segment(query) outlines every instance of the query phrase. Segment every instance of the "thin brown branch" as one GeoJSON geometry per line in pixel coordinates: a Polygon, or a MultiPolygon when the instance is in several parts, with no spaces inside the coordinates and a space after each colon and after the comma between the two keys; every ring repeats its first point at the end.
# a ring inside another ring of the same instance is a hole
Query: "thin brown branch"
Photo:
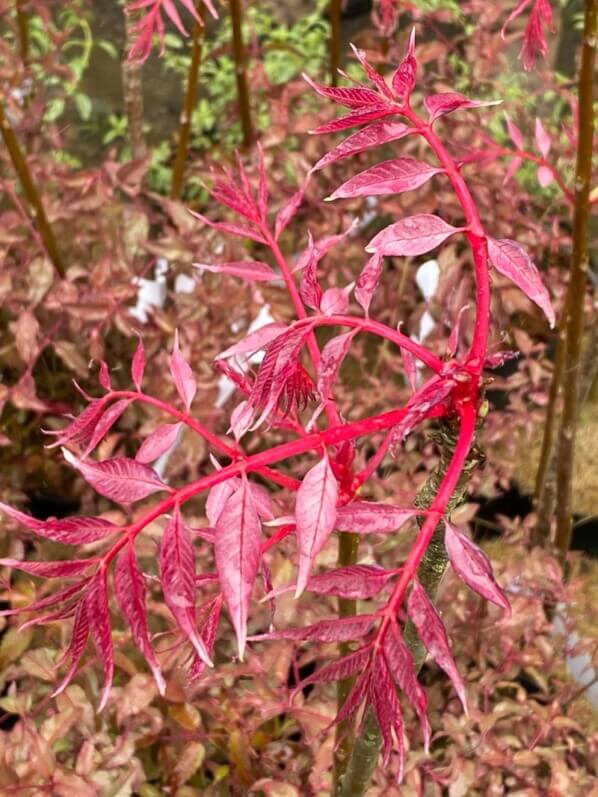
{"type": "Polygon", "coordinates": [[[24,66],[27,66],[29,60],[30,40],[29,34],[28,15],[26,8],[28,0],[16,0],[16,17],[19,36],[19,45],[21,60],[24,66]]]}
{"type": "Polygon", "coordinates": [[[329,12],[331,29],[330,46],[330,64],[331,82],[334,87],[338,82],[338,71],[340,64],[341,40],[341,18],[342,0],[330,0],[329,12]]]}
{"type": "Polygon", "coordinates": [[[61,278],[65,278],[65,267],[52,229],[49,222],[39,193],[31,174],[29,167],[20,147],[18,139],[5,114],[3,103],[0,100],[0,128],[4,142],[21,185],[24,194],[32,210],[32,214],[47,254],[61,278]]]}
{"type": "Polygon", "coordinates": [[[135,18],[131,12],[125,10],[125,50],[121,67],[124,106],[127,119],[129,139],[132,159],[142,158],[146,153],[146,147],[143,129],[144,116],[142,82],[142,64],[137,60],[131,60],[129,55],[137,35],[134,30],[135,18]]]}
{"type": "MultiPolygon", "coordinates": [[[[180,122],[177,149],[174,162],[171,191],[172,199],[178,199],[182,192],[191,128],[192,115],[197,99],[199,76],[202,54],[205,26],[199,21],[195,21],[192,37],[192,47],[191,58],[187,80],[186,94],[180,122]]],[[[198,2],[195,7],[200,18],[203,13],[203,2],[198,2]]]]}
{"type": "Polygon", "coordinates": [[[253,143],[255,136],[251,116],[251,111],[247,77],[247,52],[243,37],[242,24],[242,11],[241,0],[230,0],[231,19],[233,38],[233,51],[238,98],[239,112],[243,135],[243,145],[245,149],[249,149],[253,143]]]}
{"type": "Polygon", "coordinates": [[[573,256],[565,310],[565,342],[563,411],[558,446],[556,520],[556,536],[555,541],[561,560],[565,560],[570,544],[572,529],[572,487],[577,419],[579,411],[579,387],[580,383],[584,321],[584,308],[589,260],[588,237],[594,125],[593,91],[596,39],[598,32],[598,0],[585,0],[584,29],[579,84],[579,125],[575,188],[575,204],[573,226],[573,256]]]}

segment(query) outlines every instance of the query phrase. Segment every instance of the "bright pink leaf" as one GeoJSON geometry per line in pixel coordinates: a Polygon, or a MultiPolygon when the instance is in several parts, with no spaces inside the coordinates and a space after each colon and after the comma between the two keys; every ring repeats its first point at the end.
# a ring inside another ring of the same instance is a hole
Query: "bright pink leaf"
{"type": "Polygon", "coordinates": [[[415,131],[403,122],[387,120],[375,122],[349,136],[319,160],[312,168],[312,172],[320,170],[332,163],[354,155],[368,149],[381,146],[387,143],[398,140],[415,131]]]}
{"type": "Polygon", "coordinates": [[[322,294],[322,290],[318,282],[317,275],[317,266],[319,259],[317,250],[310,232],[309,237],[306,262],[303,268],[299,289],[300,294],[303,301],[307,306],[315,310],[319,310],[322,294]]]}
{"type": "Polygon", "coordinates": [[[86,458],[106,436],[112,427],[118,420],[126,410],[134,399],[121,399],[109,406],[99,420],[83,453],[82,458],[86,458]]]}
{"type": "Polygon", "coordinates": [[[465,535],[445,521],[445,545],[452,567],[464,583],[483,597],[501,607],[510,615],[511,611],[509,600],[494,578],[491,564],[486,554],[465,535]]]}
{"type": "Polygon", "coordinates": [[[322,85],[312,80],[308,75],[304,73],[303,77],[310,87],[322,96],[346,107],[350,109],[364,109],[370,106],[379,106],[381,101],[380,95],[368,88],[364,87],[331,87],[322,85]]]}
{"type": "Polygon", "coordinates": [[[353,127],[360,126],[396,113],[393,108],[382,104],[377,107],[372,106],[370,110],[364,110],[351,113],[333,120],[320,126],[309,132],[313,134],[325,134],[337,132],[353,127]]]}
{"type": "Polygon", "coordinates": [[[415,84],[417,68],[417,62],[415,56],[415,28],[412,28],[409,41],[407,54],[395,72],[392,78],[392,86],[397,95],[405,102],[408,102],[410,96],[415,84]]]}
{"type": "Polygon", "coordinates": [[[308,685],[315,683],[326,683],[335,682],[346,679],[357,673],[366,670],[371,654],[370,646],[366,646],[316,670],[313,674],[302,680],[295,689],[295,693],[299,691],[308,685]]]}
{"type": "Polygon", "coordinates": [[[107,363],[103,359],[100,364],[99,375],[99,381],[101,386],[107,391],[112,391],[112,385],[109,371],[107,363]]]}
{"type": "Polygon", "coordinates": [[[299,189],[285,202],[276,216],[275,229],[275,239],[278,240],[280,236],[297,213],[303,201],[308,183],[309,175],[299,189]]]}
{"type": "Polygon", "coordinates": [[[389,100],[393,99],[392,91],[384,78],[377,70],[373,68],[367,59],[365,52],[350,44],[351,48],[355,56],[359,61],[367,76],[380,92],[383,95],[389,100]]]}
{"type": "Polygon", "coordinates": [[[160,573],[164,599],[178,626],[189,640],[197,654],[208,666],[212,666],[212,662],[196,625],[195,612],[196,590],[195,575],[195,554],[190,530],[181,516],[179,507],[176,505],[174,513],[164,532],[160,548],[160,573]]]}
{"type": "Polygon", "coordinates": [[[400,755],[400,762],[399,767],[401,774],[404,766],[403,760],[404,756],[403,743],[403,721],[401,708],[395,685],[390,673],[384,656],[377,655],[374,660],[374,668],[371,676],[369,693],[371,703],[374,709],[383,741],[382,750],[382,763],[387,767],[393,747],[393,736],[397,737],[397,745],[400,755]]]}
{"type": "Polygon", "coordinates": [[[31,575],[47,578],[68,578],[78,575],[97,563],[98,559],[89,559],[57,561],[43,562],[45,561],[24,561],[8,558],[0,558],[0,566],[4,566],[18,569],[31,575]]]}
{"type": "Polygon", "coordinates": [[[114,670],[114,661],[110,615],[106,580],[107,576],[106,570],[101,569],[94,578],[86,595],[85,600],[91,635],[104,668],[104,685],[98,711],[102,711],[106,704],[111,690],[114,670]]]}
{"type": "MultiPolygon", "coordinates": [[[[199,612],[200,618],[199,624],[202,638],[211,657],[213,654],[223,601],[223,594],[218,594],[215,598],[209,601],[201,607],[199,612]]],[[[189,673],[189,681],[192,682],[201,676],[206,668],[205,662],[195,655],[189,673]]]]}
{"type": "Polygon", "coordinates": [[[269,282],[280,278],[269,265],[258,261],[234,261],[214,264],[205,264],[195,263],[193,264],[196,268],[216,273],[222,273],[242,278],[250,282],[269,282]]]}
{"type": "Polygon", "coordinates": [[[549,294],[543,283],[539,272],[526,251],[515,241],[507,239],[497,239],[488,238],[488,253],[490,261],[496,270],[508,278],[523,291],[526,296],[543,310],[552,328],[555,324],[555,315],[551,303],[549,294]]]}
{"type": "Polygon", "coordinates": [[[114,571],[114,583],[116,595],[121,611],[128,623],[135,643],[144,656],[153,673],[160,694],[164,696],[166,685],[150,641],[147,623],[145,599],[146,593],[144,577],[138,563],[133,545],[129,543],[118,557],[114,571]]]}
{"type": "Polygon", "coordinates": [[[227,359],[234,356],[249,355],[264,348],[269,343],[289,328],[285,325],[278,322],[272,322],[250,333],[240,341],[226,349],[217,356],[215,360],[227,359]]]}
{"type": "Polygon", "coordinates": [[[249,605],[260,562],[262,534],[260,521],[249,482],[244,477],[239,488],[227,500],[216,524],[215,553],[216,563],[223,594],[237,635],[239,658],[243,658],[247,636],[247,621],[249,605]]]}
{"type": "Polygon", "coordinates": [[[140,392],[146,363],[145,351],[143,343],[140,337],[134,356],[132,360],[131,369],[131,374],[133,382],[137,390],[140,392]]]}
{"type": "Polygon", "coordinates": [[[460,109],[473,109],[500,104],[501,101],[480,101],[472,100],[457,92],[447,92],[428,96],[424,100],[424,105],[429,114],[431,123],[438,118],[460,109]]]}
{"type": "Polygon", "coordinates": [[[391,450],[396,448],[411,432],[417,425],[427,418],[436,417],[441,406],[455,388],[455,382],[449,377],[433,377],[418,390],[410,399],[406,406],[407,411],[404,418],[392,429],[391,450]]]}
{"type": "Polygon", "coordinates": [[[467,705],[464,685],[453,657],[445,628],[439,615],[420,583],[416,578],[409,594],[407,605],[409,616],[415,627],[419,637],[433,659],[447,674],[451,680],[466,714],[467,712],[467,705]]]}
{"type": "Polygon", "coordinates": [[[85,544],[98,541],[118,531],[118,527],[112,523],[101,518],[91,517],[72,517],[61,519],[52,519],[43,521],[21,512],[3,503],[0,503],[0,510],[39,536],[58,542],[75,545],[85,544]]]}
{"type": "Polygon", "coordinates": [[[547,188],[554,180],[554,176],[552,171],[548,166],[540,165],[537,170],[537,176],[539,185],[543,188],[547,188]]]}
{"type": "Polygon", "coordinates": [[[176,442],[179,432],[182,427],[181,423],[165,424],[158,427],[144,440],[135,457],[135,461],[146,464],[154,461],[172,449],[176,442]]]}
{"type": "Polygon", "coordinates": [[[378,164],[354,176],[338,188],[328,199],[333,200],[341,198],[348,198],[378,195],[395,194],[416,189],[443,170],[408,156],[400,158],[388,160],[378,164]]]}
{"type": "Polygon", "coordinates": [[[297,492],[295,508],[296,531],[299,554],[299,565],[297,582],[296,597],[300,596],[306,586],[313,561],[326,542],[334,527],[337,512],[336,507],[339,492],[338,485],[326,453],[320,462],[307,472],[297,492]]]}
{"type": "Polygon", "coordinates": [[[219,518],[226,503],[231,495],[241,487],[241,481],[238,477],[234,477],[216,485],[210,489],[206,503],[206,516],[211,527],[215,528],[219,518]]]}
{"type": "Polygon", "coordinates": [[[383,256],[376,252],[366,263],[356,283],[355,292],[355,298],[368,316],[369,314],[369,307],[374,293],[378,285],[382,271],[383,265],[383,256]]]}
{"type": "Polygon", "coordinates": [[[366,247],[366,251],[383,255],[406,256],[414,256],[424,254],[437,247],[449,237],[462,229],[452,226],[439,217],[431,214],[419,214],[401,220],[389,226],[376,235],[366,247]]]}
{"type": "Polygon", "coordinates": [[[339,335],[333,338],[326,344],[322,350],[317,380],[317,389],[320,395],[321,399],[325,402],[332,398],[332,386],[336,380],[342,364],[349,351],[353,339],[357,333],[354,329],[349,332],[339,335]]]}
{"type": "Polygon", "coordinates": [[[47,448],[51,448],[64,445],[69,442],[81,445],[85,445],[90,438],[99,420],[103,414],[106,404],[106,397],[103,399],[93,399],[87,406],[67,427],[58,431],[47,431],[46,434],[54,435],[57,439],[47,448]]]}
{"type": "Polygon", "coordinates": [[[248,401],[242,400],[232,412],[230,418],[230,431],[232,431],[236,441],[239,442],[242,437],[250,428],[254,418],[254,410],[248,401]]]}
{"type": "Polygon", "coordinates": [[[429,746],[431,735],[431,730],[427,714],[427,699],[424,691],[418,681],[412,654],[404,640],[400,629],[394,621],[388,627],[384,637],[384,652],[389,669],[402,691],[411,703],[419,718],[423,734],[426,753],[429,746]]]}
{"type": "Polygon", "coordinates": [[[205,224],[221,232],[248,239],[253,240],[259,243],[266,244],[266,241],[261,233],[252,227],[244,224],[229,222],[214,222],[201,214],[190,210],[189,212],[199,220],[205,224]]]}
{"type": "Polygon", "coordinates": [[[352,283],[343,288],[339,288],[335,287],[327,289],[322,295],[320,303],[320,310],[322,314],[326,316],[341,315],[346,313],[349,305],[349,300],[350,294],[354,287],[354,283],[352,283]]]}
{"type": "Polygon", "coordinates": [[[507,116],[506,119],[507,129],[510,137],[515,146],[519,150],[524,150],[524,139],[523,134],[518,126],[507,116]]]}
{"type": "Polygon", "coordinates": [[[68,449],[63,449],[63,455],[68,463],[78,470],[89,484],[100,494],[114,501],[126,504],[140,500],[160,490],[168,489],[153,469],[132,459],[121,457],[114,458],[99,462],[78,460],[68,449]]]}
{"type": "Polygon", "coordinates": [[[170,359],[170,369],[173,380],[179,395],[188,411],[195,395],[197,389],[197,385],[192,370],[180,351],[178,336],[178,331],[175,331],[175,335],[173,349],[170,359]]]}
{"type": "Polygon", "coordinates": [[[69,665],[67,673],[57,688],[53,691],[51,696],[55,697],[62,693],[70,683],[78,667],[81,658],[85,650],[89,634],[89,621],[88,617],[87,604],[85,600],[81,600],[76,610],[71,639],[69,646],[61,659],[60,663],[67,661],[69,665]]]}

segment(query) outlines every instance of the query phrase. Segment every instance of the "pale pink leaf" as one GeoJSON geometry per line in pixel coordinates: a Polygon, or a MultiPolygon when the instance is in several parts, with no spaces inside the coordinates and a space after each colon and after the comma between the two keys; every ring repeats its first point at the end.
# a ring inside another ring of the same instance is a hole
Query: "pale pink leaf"
{"type": "Polygon", "coordinates": [[[191,532],[181,516],[179,507],[176,505],[174,513],[164,532],[160,548],[160,573],[164,599],[178,626],[191,643],[196,653],[209,667],[213,665],[197,627],[195,616],[196,588],[195,557],[191,532]]]}
{"type": "Polygon", "coordinates": [[[507,169],[507,171],[503,180],[503,186],[508,184],[512,178],[516,173],[519,169],[523,163],[523,159],[520,157],[513,157],[507,169]]]}
{"type": "Polygon", "coordinates": [[[248,238],[264,245],[266,242],[262,234],[250,226],[238,223],[228,222],[214,222],[201,214],[190,210],[190,213],[205,224],[221,232],[244,238],[248,238]]]}
{"type": "Polygon", "coordinates": [[[424,105],[429,114],[431,123],[440,117],[460,109],[473,109],[500,104],[501,100],[495,101],[480,101],[472,100],[457,92],[447,92],[428,96],[424,100],[424,105]]]}
{"type": "Polygon", "coordinates": [[[268,282],[281,278],[274,271],[271,266],[259,261],[233,261],[224,263],[208,264],[193,263],[194,267],[216,273],[221,273],[242,278],[250,282],[268,282]]]}
{"type": "Polygon", "coordinates": [[[407,54],[393,75],[392,80],[392,86],[397,95],[405,102],[407,103],[415,85],[417,66],[417,62],[415,56],[415,28],[412,28],[410,35],[407,54]]]}
{"type": "Polygon", "coordinates": [[[360,533],[389,533],[397,531],[409,520],[421,513],[422,510],[401,508],[388,504],[356,500],[338,508],[335,526],[340,531],[360,533]]]}
{"type": "Polygon", "coordinates": [[[241,439],[244,434],[249,430],[253,421],[255,413],[249,401],[243,400],[236,407],[231,414],[230,421],[230,427],[237,442],[241,439]]]}
{"type": "Polygon", "coordinates": [[[539,185],[543,188],[547,188],[554,180],[554,176],[552,171],[549,167],[544,165],[540,165],[537,170],[537,176],[539,185]]]}
{"type": "Polygon", "coordinates": [[[510,615],[511,611],[509,600],[494,578],[491,563],[485,553],[466,536],[449,523],[445,521],[445,545],[452,567],[464,583],[483,597],[501,607],[510,615]]]}
{"type": "Polygon", "coordinates": [[[296,597],[300,596],[306,586],[313,561],[326,542],[334,528],[337,511],[336,507],[339,492],[338,486],[326,452],[320,462],[307,472],[297,492],[295,510],[297,543],[299,552],[299,562],[296,597]]]}
{"type": "Polygon", "coordinates": [[[435,175],[443,171],[441,168],[434,167],[410,157],[403,157],[382,162],[358,174],[351,178],[330,195],[329,200],[367,196],[394,194],[413,190],[421,186],[435,175]]]}
{"type": "Polygon", "coordinates": [[[381,254],[375,253],[366,263],[357,281],[355,289],[355,298],[368,316],[369,314],[369,307],[374,293],[378,285],[382,271],[384,261],[381,254]]]}
{"type": "Polygon", "coordinates": [[[135,386],[138,391],[140,391],[144,373],[146,361],[144,346],[141,337],[132,360],[131,369],[131,375],[135,386]]]}
{"type": "Polygon", "coordinates": [[[464,685],[451,651],[446,630],[439,615],[419,581],[415,578],[408,599],[407,606],[409,616],[415,627],[418,635],[427,650],[434,660],[447,674],[451,680],[464,709],[467,715],[467,703],[464,685]]]}
{"type": "Polygon", "coordinates": [[[219,518],[226,503],[231,495],[241,487],[241,480],[237,477],[233,477],[214,486],[210,489],[206,503],[206,515],[211,528],[215,528],[219,518]]]}
{"type": "Polygon", "coordinates": [[[98,374],[100,385],[107,391],[112,391],[112,385],[109,371],[107,363],[103,359],[100,364],[99,375],[98,374]]]}
{"type": "Polygon", "coordinates": [[[342,315],[347,312],[350,294],[354,287],[354,283],[350,283],[349,285],[343,288],[330,288],[323,292],[320,304],[320,310],[324,316],[342,315]]]}
{"type": "Polygon", "coordinates": [[[118,527],[112,523],[101,518],[89,517],[72,517],[61,519],[52,519],[43,521],[21,512],[3,503],[0,503],[0,510],[39,536],[58,542],[75,545],[85,544],[98,541],[118,531],[118,527]]]}
{"type": "Polygon", "coordinates": [[[270,491],[263,485],[250,482],[249,487],[254,506],[260,519],[265,522],[270,521],[274,518],[272,497],[270,491]]]}
{"type": "Polygon", "coordinates": [[[247,622],[249,605],[260,562],[262,534],[260,521],[249,482],[243,477],[240,487],[228,498],[216,524],[215,555],[218,573],[223,593],[237,637],[239,657],[243,659],[247,637],[247,622]]]}
{"type": "Polygon", "coordinates": [[[272,322],[250,333],[237,343],[231,346],[216,356],[216,360],[227,359],[234,356],[249,355],[264,348],[269,343],[289,328],[285,325],[278,322],[272,322]]]}
{"type": "Polygon", "coordinates": [[[150,641],[147,622],[145,598],[146,594],[144,577],[137,561],[133,545],[129,543],[117,559],[114,571],[114,583],[116,595],[120,608],[131,630],[132,636],[135,643],[144,656],[153,674],[160,694],[164,696],[166,685],[150,641]]]}
{"type": "Polygon", "coordinates": [[[398,140],[414,132],[414,129],[401,122],[388,120],[375,122],[349,136],[319,160],[312,168],[312,172],[320,170],[332,163],[354,155],[368,149],[381,146],[387,143],[398,140]]]}
{"type": "Polygon", "coordinates": [[[57,561],[24,561],[8,558],[0,558],[0,566],[4,566],[14,568],[35,576],[46,578],[68,578],[78,575],[97,563],[98,559],[89,559],[57,561]]]}
{"type": "Polygon", "coordinates": [[[136,461],[145,464],[155,461],[160,457],[170,451],[175,444],[180,431],[182,427],[181,423],[165,424],[158,427],[144,440],[135,457],[136,461]]]}
{"type": "Polygon", "coordinates": [[[524,140],[523,135],[519,127],[508,117],[506,117],[507,130],[511,139],[515,146],[519,150],[523,150],[524,146],[524,140]]]}
{"type": "Polygon", "coordinates": [[[68,449],[63,449],[63,455],[69,464],[78,470],[89,484],[100,494],[114,501],[126,504],[140,500],[158,491],[168,489],[155,471],[148,466],[128,458],[118,457],[99,462],[78,460],[68,449]]]}
{"type": "MultiPolygon", "coordinates": [[[[353,599],[371,599],[378,594],[395,574],[393,571],[388,571],[376,565],[367,565],[359,564],[344,567],[311,576],[308,580],[306,590],[317,594],[334,595],[342,598],[353,599]]],[[[263,600],[269,600],[296,589],[295,583],[276,588],[268,593],[263,600]]]]}
{"type": "Polygon", "coordinates": [[[446,239],[462,229],[452,226],[439,217],[431,214],[419,214],[401,220],[389,226],[376,235],[366,247],[366,251],[383,255],[406,256],[414,256],[426,253],[442,244],[446,239]]]}
{"type": "Polygon", "coordinates": [[[549,294],[543,283],[539,272],[526,251],[515,241],[507,239],[497,239],[488,238],[488,253],[490,261],[496,270],[508,278],[523,291],[526,296],[543,310],[552,328],[555,324],[555,315],[551,303],[549,294]]]}
{"type": "Polygon", "coordinates": [[[536,116],[535,125],[535,138],[538,148],[544,159],[546,159],[551,149],[551,140],[540,119],[536,116]]]}
{"type": "Polygon", "coordinates": [[[114,671],[114,659],[106,577],[106,571],[102,568],[94,578],[86,595],[85,600],[91,635],[104,668],[104,685],[98,711],[102,711],[106,704],[111,690],[114,671]]]}
{"type": "Polygon", "coordinates": [[[179,346],[178,331],[175,331],[175,335],[173,349],[170,359],[170,369],[172,377],[178,393],[184,404],[187,410],[189,410],[197,389],[197,385],[191,369],[181,352],[179,346]]]}
{"type": "Polygon", "coordinates": [[[311,625],[274,630],[263,634],[247,637],[253,641],[261,641],[277,639],[287,639],[301,641],[340,642],[360,639],[368,633],[374,622],[378,619],[376,615],[360,615],[320,621],[311,625]]]}

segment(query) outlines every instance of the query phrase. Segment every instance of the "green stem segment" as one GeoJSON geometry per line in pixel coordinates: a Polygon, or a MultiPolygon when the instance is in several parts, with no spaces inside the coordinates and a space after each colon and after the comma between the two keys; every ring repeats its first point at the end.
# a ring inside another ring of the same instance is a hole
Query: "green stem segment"
{"type": "MultiPolygon", "coordinates": [[[[368,710],[361,733],[355,742],[341,782],[336,786],[335,797],[362,797],[368,788],[380,754],[381,740],[380,731],[373,711],[368,710]]],[[[453,457],[458,437],[458,427],[443,422],[434,437],[439,446],[440,452],[439,462],[426,481],[415,500],[415,505],[423,509],[432,505],[453,457]]],[[[440,522],[418,568],[418,578],[433,602],[449,561],[444,544],[444,524],[440,522]]],[[[455,490],[447,506],[446,514],[455,510],[464,500],[471,475],[481,462],[484,456],[474,444],[470,451],[455,490]]],[[[417,673],[425,661],[425,650],[410,622],[405,627],[405,639],[413,655],[417,673]]]]}
{"type": "Polygon", "coordinates": [[[32,177],[29,167],[20,147],[18,139],[6,117],[3,104],[0,100],[0,129],[4,142],[21,185],[24,194],[32,210],[36,226],[40,234],[45,250],[61,279],[65,277],[65,267],[52,229],[49,223],[40,195],[32,177]]]}
{"type": "Polygon", "coordinates": [[[253,143],[255,138],[251,117],[251,112],[247,76],[247,52],[243,38],[242,23],[242,13],[241,0],[230,0],[231,17],[233,40],[233,53],[235,65],[235,72],[237,87],[239,111],[243,135],[243,145],[245,149],[249,149],[253,143]]]}
{"type": "Polygon", "coordinates": [[[564,324],[565,333],[564,388],[562,418],[558,442],[556,520],[556,545],[560,558],[564,561],[570,546],[572,527],[572,489],[576,428],[579,409],[579,389],[581,373],[582,345],[584,322],[584,306],[589,258],[588,238],[594,126],[593,91],[596,45],[598,33],[598,0],[585,0],[584,29],[579,84],[579,124],[575,187],[575,201],[573,227],[573,254],[570,278],[567,294],[564,324]]]}
{"type": "MultiPolygon", "coordinates": [[[[354,741],[354,735],[352,731],[351,724],[345,721],[337,724],[336,729],[334,764],[334,778],[337,785],[345,769],[347,761],[352,749],[354,741]]],[[[358,559],[359,535],[352,533],[340,533],[337,562],[339,567],[343,567],[356,564],[358,559]]],[[[337,710],[341,709],[354,684],[355,678],[350,678],[337,682],[337,710]]],[[[353,599],[339,598],[338,605],[338,611],[339,617],[348,617],[356,614],[357,602],[353,599]]],[[[339,653],[341,657],[346,655],[351,651],[350,643],[341,643],[339,647],[339,653]]]]}
{"type": "MultiPolygon", "coordinates": [[[[174,162],[171,190],[171,198],[176,199],[180,198],[182,191],[190,137],[192,116],[197,98],[205,26],[199,21],[195,21],[192,37],[193,39],[191,57],[187,81],[186,94],[180,122],[177,149],[174,162]]],[[[198,15],[202,17],[203,2],[199,2],[196,7],[198,15]]]]}

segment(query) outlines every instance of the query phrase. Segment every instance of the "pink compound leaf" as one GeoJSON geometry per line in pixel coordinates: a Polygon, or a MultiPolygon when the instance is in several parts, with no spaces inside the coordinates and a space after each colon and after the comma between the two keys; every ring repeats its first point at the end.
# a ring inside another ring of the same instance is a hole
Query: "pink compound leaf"
{"type": "Polygon", "coordinates": [[[296,597],[300,596],[306,586],[313,561],[326,542],[334,527],[336,516],[336,507],[339,491],[337,482],[329,462],[327,453],[305,476],[297,492],[295,508],[296,531],[299,554],[299,562],[296,597]]]}
{"type": "Polygon", "coordinates": [[[526,251],[522,246],[515,241],[507,239],[497,239],[488,238],[488,256],[495,269],[508,278],[532,301],[540,307],[546,316],[551,327],[555,326],[556,319],[548,291],[543,283],[539,272],[526,251]]]}
{"type": "Polygon", "coordinates": [[[197,389],[197,385],[191,369],[181,352],[179,346],[178,331],[175,331],[175,335],[173,349],[170,358],[170,369],[172,377],[178,393],[184,404],[187,411],[189,410],[197,389]]]}
{"type": "Polygon", "coordinates": [[[56,697],[64,691],[71,682],[78,668],[81,659],[85,650],[89,636],[90,627],[86,600],[81,600],[76,609],[71,639],[68,647],[59,663],[68,662],[68,669],[66,674],[60,683],[51,694],[51,697],[56,697]]]}
{"type": "Polygon", "coordinates": [[[174,424],[164,424],[158,427],[144,440],[135,457],[135,461],[145,464],[153,462],[171,450],[175,444],[182,428],[182,423],[176,423],[174,424]]]}
{"type": "Polygon", "coordinates": [[[466,714],[467,714],[467,703],[464,685],[451,651],[446,630],[439,615],[419,581],[415,579],[408,597],[407,605],[409,616],[415,627],[419,637],[433,659],[446,673],[452,682],[466,714]]]}
{"type": "Polygon", "coordinates": [[[216,222],[211,220],[199,213],[189,210],[192,215],[203,223],[218,231],[238,237],[250,239],[259,243],[267,244],[263,234],[253,227],[243,224],[231,222],[216,222]]]}
{"type": "Polygon", "coordinates": [[[366,251],[383,255],[406,256],[415,256],[424,254],[438,247],[449,237],[463,229],[452,226],[439,217],[431,214],[419,214],[399,221],[386,228],[376,235],[366,247],[366,251]]]}
{"type": "Polygon", "coordinates": [[[380,105],[376,107],[371,106],[367,109],[351,113],[333,120],[320,126],[309,132],[315,135],[332,133],[337,132],[354,127],[360,126],[396,113],[394,109],[385,105],[380,105]]]}
{"type": "Polygon", "coordinates": [[[86,461],[78,459],[66,449],[63,449],[63,455],[67,462],[80,472],[87,482],[100,494],[116,502],[127,504],[143,499],[156,492],[169,489],[162,481],[156,472],[148,466],[125,457],[119,457],[106,460],[102,462],[86,461]]]}
{"type": "Polygon", "coordinates": [[[324,98],[329,99],[350,109],[363,109],[373,106],[380,106],[381,98],[379,94],[366,87],[352,87],[348,88],[342,87],[329,87],[320,84],[311,79],[308,75],[304,73],[303,78],[308,84],[313,89],[324,98]]]}
{"type": "Polygon", "coordinates": [[[160,571],[162,587],[165,601],[177,624],[189,641],[197,654],[209,667],[213,665],[197,627],[195,616],[196,590],[195,577],[195,554],[190,530],[180,514],[180,509],[176,505],[174,513],[164,532],[160,548],[160,571]]]}
{"type": "Polygon", "coordinates": [[[114,571],[114,582],[116,595],[121,611],[128,623],[135,643],[145,658],[152,672],[160,694],[165,695],[166,685],[161,670],[150,641],[146,613],[146,593],[144,577],[138,563],[133,544],[129,543],[118,557],[114,571]]]}
{"type": "Polygon", "coordinates": [[[195,268],[212,272],[225,274],[241,278],[249,282],[270,282],[281,277],[267,264],[257,261],[234,261],[214,264],[207,264],[193,263],[195,268]]]}
{"type": "Polygon", "coordinates": [[[100,569],[92,581],[85,598],[90,630],[92,637],[104,669],[104,682],[98,711],[102,711],[106,705],[110,694],[114,671],[114,658],[107,586],[107,575],[106,570],[100,569]]]}
{"type": "Polygon", "coordinates": [[[141,386],[144,374],[146,362],[146,358],[144,346],[141,337],[132,360],[131,369],[131,376],[137,391],[141,391],[141,386]]]}
{"type": "Polygon", "coordinates": [[[239,659],[243,659],[247,636],[247,622],[250,599],[260,564],[262,535],[260,518],[250,483],[243,477],[240,487],[227,499],[215,525],[215,555],[217,568],[224,598],[236,633],[239,653],[239,659]]]}
{"type": "Polygon", "coordinates": [[[415,28],[412,28],[410,35],[407,54],[395,72],[392,78],[392,87],[396,94],[401,98],[404,103],[408,102],[411,94],[415,85],[416,74],[417,70],[417,62],[415,56],[415,28]]]}
{"type": "Polygon", "coordinates": [[[390,194],[396,194],[416,189],[424,184],[435,175],[443,171],[441,168],[434,167],[410,157],[404,157],[396,159],[388,160],[374,166],[356,175],[343,184],[327,198],[328,200],[390,194]]]}
{"type": "Polygon", "coordinates": [[[445,545],[452,567],[464,583],[483,597],[499,606],[510,616],[511,610],[509,601],[503,590],[499,586],[494,577],[490,561],[484,552],[466,536],[449,523],[445,521],[445,545]]]}
{"type": "Polygon", "coordinates": [[[393,101],[393,94],[389,86],[384,78],[368,61],[365,52],[350,44],[351,48],[355,56],[360,63],[366,73],[367,76],[376,87],[382,96],[389,100],[393,101]]]}

